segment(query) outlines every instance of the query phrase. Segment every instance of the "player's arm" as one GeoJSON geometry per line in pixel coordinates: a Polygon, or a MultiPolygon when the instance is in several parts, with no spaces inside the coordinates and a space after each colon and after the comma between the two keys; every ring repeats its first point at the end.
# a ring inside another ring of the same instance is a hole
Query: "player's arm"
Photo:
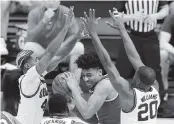
{"type": "Polygon", "coordinates": [[[72,95],[77,108],[83,117],[85,119],[89,119],[100,109],[107,97],[111,92],[113,89],[113,88],[109,80],[104,80],[102,81],[98,84],[97,85],[94,91],[94,92],[87,101],[81,96],[81,93],[77,86],[78,84],[76,79],[71,77],[72,76],[68,76],[70,77],[68,81],[66,80],[67,83],[72,92],[72,95]]]}
{"type": "Polygon", "coordinates": [[[70,30],[72,30],[69,32],[71,32],[69,37],[63,42],[60,48],[56,53],[55,57],[53,59],[49,64],[48,69],[47,67],[47,72],[49,72],[55,69],[60,61],[61,61],[71,52],[75,45],[77,41],[78,41],[83,38],[87,37],[87,35],[84,35],[84,28],[85,28],[83,24],[82,25],[81,23],[79,28],[78,26],[75,19],[72,21],[74,22],[70,30]]]}
{"type": "Polygon", "coordinates": [[[38,23],[39,18],[38,20],[38,14],[37,9],[38,8],[34,9],[31,11],[30,12],[28,16],[28,21],[27,36],[26,41],[35,42],[37,42],[37,39],[41,37],[43,35],[40,35],[41,33],[45,28],[49,22],[52,16],[53,17],[55,13],[56,12],[52,12],[54,11],[48,9],[48,10],[45,11],[43,19],[39,22],[38,23]]]}
{"type": "Polygon", "coordinates": [[[122,38],[126,53],[130,62],[131,62],[135,70],[137,70],[139,67],[144,66],[144,65],[135,47],[125,28],[124,25],[120,28],[120,33],[122,38]]]}
{"type": "Polygon", "coordinates": [[[37,90],[40,83],[40,82],[39,80],[38,82],[38,77],[40,81],[40,77],[40,76],[44,76],[45,72],[46,69],[49,63],[54,56],[57,50],[60,46],[63,41],[68,29],[68,23],[60,32],[56,38],[50,43],[45,51],[44,55],[36,65],[36,66],[31,67],[27,72],[23,78],[21,78],[21,90],[22,94],[28,97],[30,97],[35,94],[37,90]],[[28,90],[28,88],[29,88],[31,90],[28,90]],[[33,87],[31,88],[28,87],[33,87]]]}
{"type": "MultiPolygon", "coordinates": [[[[102,44],[99,38],[95,29],[94,28],[96,25],[95,14],[94,16],[95,10],[93,10],[93,13],[91,9],[90,9],[89,16],[90,14],[89,18],[86,13],[84,13],[85,17],[85,20],[83,17],[83,20],[90,35],[92,40],[92,42],[97,53],[103,66],[107,73],[112,84],[115,89],[121,96],[127,100],[133,99],[133,91],[130,87],[130,86],[129,82],[122,77],[120,75],[117,69],[113,63],[112,62],[110,57],[108,53],[102,44]],[[95,18],[92,18],[93,17],[95,18]]],[[[127,102],[123,102],[125,108],[131,108],[129,107],[131,106],[127,105],[127,102]]]]}
{"type": "Polygon", "coordinates": [[[118,15],[118,11],[115,9],[113,9],[116,15],[114,15],[110,10],[109,12],[111,17],[113,21],[113,24],[107,23],[112,27],[113,27],[117,28],[120,32],[121,37],[123,41],[124,47],[129,60],[132,64],[135,70],[137,70],[139,67],[144,66],[144,65],[134,45],[125,28],[123,21],[123,15],[118,15]]]}
{"type": "MultiPolygon", "coordinates": [[[[135,70],[136,70],[140,68],[138,67],[145,66],[142,61],[132,41],[127,32],[125,28],[122,20],[122,16],[121,15],[115,16],[111,13],[111,11],[109,12],[111,17],[112,17],[114,24],[108,24],[112,27],[115,27],[116,29],[116,26],[118,30],[119,28],[120,34],[122,38],[126,53],[130,62],[131,62],[135,70]]],[[[157,81],[155,81],[153,85],[158,91],[159,87],[159,86],[157,81]]],[[[116,9],[115,11],[117,11],[116,9]]]]}
{"type": "Polygon", "coordinates": [[[55,69],[60,62],[69,54],[74,47],[76,43],[76,42],[80,40],[78,36],[81,33],[78,27],[78,25],[74,17],[73,22],[73,23],[71,27],[71,28],[67,31],[72,33],[68,33],[68,35],[64,42],[63,42],[61,46],[56,53],[55,56],[49,64],[48,69],[47,67],[47,72],[49,72],[55,69]]]}
{"type": "Polygon", "coordinates": [[[63,28],[58,35],[57,37],[56,35],[56,39],[55,37],[51,43],[50,43],[46,49],[44,56],[43,56],[36,66],[36,70],[37,70],[39,74],[43,74],[43,73],[47,68],[49,63],[55,55],[57,50],[60,48],[61,44],[63,41],[68,30],[68,29],[71,25],[72,18],[74,15],[73,11],[73,7],[71,7],[68,14],[66,18],[65,24],[63,28]]]}

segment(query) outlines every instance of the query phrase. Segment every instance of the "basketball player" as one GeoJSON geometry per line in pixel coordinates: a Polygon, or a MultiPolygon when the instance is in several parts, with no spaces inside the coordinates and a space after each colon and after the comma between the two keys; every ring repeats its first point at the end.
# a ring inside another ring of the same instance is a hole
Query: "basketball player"
{"type": "MultiPolygon", "coordinates": [[[[56,76],[52,83],[52,90],[54,94],[59,93],[61,93],[65,94],[66,100],[67,98],[68,103],[72,103],[67,105],[69,106],[68,107],[70,112],[69,114],[73,116],[74,115],[81,119],[82,120],[90,124],[98,124],[98,120],[96,116],[96,114],[89,119],[84,119],[80,113],[75,105],[74,100],[72,98],[72,94],[66,82],[62,77],[62,74],[60,74],[56,76]]],[[[86,99],[88,99],[90,94],[82,94],[82,96],[86,99]]],[[[81,90],[79,85],[78,84],[79,90],[81,90]]]]}
{"type": "Polygon", "coordinates": [[[33,51],[29,50],[24,50],[20,52],[17,56],[16,60],[17,66],[23,70],[24,74],[20,77],[19,81],[21,97],[21,104],[19,105],[19,109],[18,113],[17,118],[22,124],[39,124],[41,121],[45,110],[45,106],[47,105],[48,96],[47,87],[42,76],[47,68],[48,65],[50,61],[54,56],[56,52],[59,48],[64,39],[67,32],[71,24],[74,13],[73,12],[73,8],[71,7],[68,13],[65,18],[66,18],[65,25],[58,36],[49,44],[47,48],[43,57],[38,61],[37,56],[33,51]]]}
{"type": "Polygon", "coordinates": [[[120,112],[121,108],[120,107],[120,103],[118,94],[114,88],[113,87],[108,77],[105,72],[101,63],[96,53],[94,52],[88,52],[79,57],[76,62],[79,68],[82,68],[82,78],[86,83],[88,87],[90,90],[91,95],[87,101],[83,98],[80,91],[78,87],[77,79],[72,76],[66,76],[69,74],[74,75],[71,73],[63,73],[62,76],[66,81],[70,90],[72,91],[72,96],[76,106],[79,112],[80,112],[84,119],[90,119],[96,113],[100,124],[120,124],[120,112]]]}
{"type": "MultiPolygon", "coordinates": [[[[132,84],[122,77],[120,75],[117,69],[114,64],[113,64],[109,55],[104,47],[101,42],[98,36],[95,28],[97,24],[97,22],[95,18],[95,10],[90,9],[89,12],[89,18],[85,11],[84,14],[85,18],[82,18],[90,35],[92,39],[93,44],[102,63],[104,68],[108,74],[110,80],[112,84],[116,91],[118,91],[120,97],[121,109],[122,107],[121,114],[121,124],[155,124],[156,122],[157,109],[158,109],[160,103],[160,99],[158,91],[158,86],[156,80],[156,75],[153,69],[150,68],[144,65],[141,60],[139,55],[136,50],[124,26],[124,22],[121,15],[115,15],[110,11],[109,12],[112,19],[114,23],[112,24],[108,23],[113,27],[117,26],[123,40],[123,41],[127,55],[134,68],[136,72],[133,79],[132,84]]],[[[115,10],[115,14],[119,13],[115,10]]]]}
{"type": "MultiPolygon", "coordinates": [[[[46,48],[51,41],[58,35],[64,24],[65,19],[63,18],[63,14],[68,13],[69,8],[65,6],[61,5],[61,1],[59,0],[43,0],[43,4],[37,7],[30,12],[28,18],[28,24],[27,32],[26,43],[24,47],[25,50],[31,50],[41,56],[44,54],[46,48]]],[[[76,21],[75,16],[72,21],[72,25],[71,26],[68,30],[63,42],[59,50],[56,54],[53,60],[57,61],[56,66],[55,64],[54,66],[55,62],[49,64],[49,68],[55,69],[60,62],[67,63],[69,64],[69,70],[74,73],[75,73],[79,80],[81,75],[81,70],[76,68],[78,67],[74,64],[76,59],[82,54],[84,53],[84,45],[76,40],[74,40],[74,36],[78,31],[78,24],[76,21]]]]}
{"type": "Polygon", "coordinates": [[[20,97],[20,93],[18,80],[22,73],[21,70],[17,69],[13,70],[6,70],[2,78],[2,82],[1,97],[1,115],[0,124],[20,124],[20,122],[14,117],[17,115],[18,109],[19,104],[21,99],[20,97]]]}
{"type": "Polygon", "coordinates": [[[50,97],[48,102],[49,110],[50,117],[47,118],[43,120],[41,124],[66,124],[64,123],[69,124],[82,124],[84,123],[78,122],[74,121],[76,120],[71,119],[68,117],[69,109],[68,103],[66,97],[64,96],[66,95],[60,92],[55,94],[54,94],[51,96],[50,97]]]}

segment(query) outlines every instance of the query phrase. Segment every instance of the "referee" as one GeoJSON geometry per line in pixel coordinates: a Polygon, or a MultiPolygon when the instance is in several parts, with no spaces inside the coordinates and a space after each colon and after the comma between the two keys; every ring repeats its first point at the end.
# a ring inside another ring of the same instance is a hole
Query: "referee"
{"type": "MultiPolygon", "coordinates": [[[[168,14],[169,9],[167,1],[151,0],[128,0],[126,1],[117,1],[116,3],[116,7],[119,12],[124,12],[124,21],[130,36],[133,41],[136,48],[141,57],[142,61],[148,66],[152,68],[156,71],[156,77],[160,87],[160,95],[162,99],[160,100],[164,100],[163,99],[164,94],[162,93],[164,90],[161,73],[160,60],[160,54],[159,41],[157,35],[154,30],[156,26],[157,22],[157,20],[165,18],[168,14]]],[[[132,74],[132,66],[128,60],[127,56],[123,47],[125,46],[121,45],[120,47],[119,58],[116,64],[117,67],[122,77],[129,78],[130,74],[132,74]],[[123,63],[124,61],[124,65],[123,67],[123,63]]]]}

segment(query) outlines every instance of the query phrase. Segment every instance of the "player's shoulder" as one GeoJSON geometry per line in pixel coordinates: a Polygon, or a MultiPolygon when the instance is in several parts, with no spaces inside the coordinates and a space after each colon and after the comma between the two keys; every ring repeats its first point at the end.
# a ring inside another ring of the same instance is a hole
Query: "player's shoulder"
{"type": "Polygon", "coordinates": [[[104,78],[100,81],[99,81],[95,88],[95,90],[98,90],[103,92],[107,91],[105,92],[109,91],[112,91],[113,89],[113,87],[109,79],[110,78],[104,78]],[[102,90],[101,91],[101,89],[102,89],[102,90]]]}
{"type": "Polygon", "coordinates": [[[104,76],[102,80],[99,82],[97,86],[102,86],[103,87],[104,86],[109,87],[110,84],[111,86],[111,83],[109,79],[109,78],[104,76]]]}

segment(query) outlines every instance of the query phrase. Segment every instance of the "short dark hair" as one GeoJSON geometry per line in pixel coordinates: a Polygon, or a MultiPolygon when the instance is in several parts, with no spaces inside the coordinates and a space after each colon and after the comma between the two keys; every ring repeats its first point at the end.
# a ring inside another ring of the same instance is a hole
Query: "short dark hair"
{"type": "Polygon", "coordinates": [[[156,78],[156,74],[154,70],[152,68],[145,66],[141,66],[137,72],[139,76],[141,82],[146,85],[151,85],[155,82],[156,78]]]}
{"type": "Polygon", "coordinates": [[[49,104],[49,114],[52,114],[61,113],[59,114],[67,112],[68,110],[67,100],[65,94],[64,94],[60,92],[61,93],[52,94],[49,99],[48,106],[49,104]]]}
{"type": "Polygon", "coordinates": [[[84,54],[78,57],[77,61],[76,59],[76,63],[78,67],[79,68],[83,69],[98,68],[103,70],[103,74],[106,74],[106,71],[105,71],[103,66],[97,54],[95,54],[97,53],[93,51],[89,51],[84,54]]]}
{"type": "Polygon", "coordinates": [[[12,115],[16,115],[13,113],[16,113],[14,105],[16,105],[13,103],[17,102],[17,104],[19,104],[21,99],[20,94],[19,84],[18,80],[22,74],[22,73],[21,69],[17,69],[13,70],[6,70],[2,78],[2,88],[4,101],[6,102],[6,106],[5,110],[12,114],[12,115]]]}

